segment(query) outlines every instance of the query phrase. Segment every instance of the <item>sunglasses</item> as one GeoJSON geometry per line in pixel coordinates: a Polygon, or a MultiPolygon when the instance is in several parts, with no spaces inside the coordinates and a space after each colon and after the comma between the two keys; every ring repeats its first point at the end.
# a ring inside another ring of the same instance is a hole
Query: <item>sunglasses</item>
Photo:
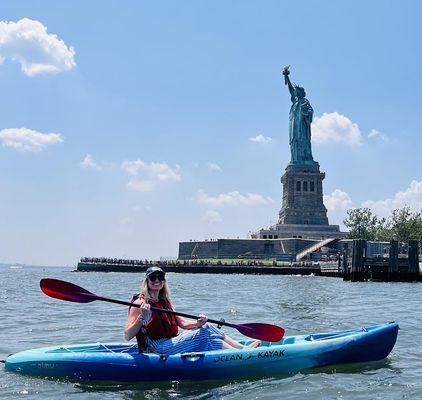
{"type": "Polygon", "coordinates": [[[148,279],[153,282],[157,280],[157,279],[161,282],[165,280],[165,278],[164,274],[153,274],[149,276],[148,275],[148,279]]]}

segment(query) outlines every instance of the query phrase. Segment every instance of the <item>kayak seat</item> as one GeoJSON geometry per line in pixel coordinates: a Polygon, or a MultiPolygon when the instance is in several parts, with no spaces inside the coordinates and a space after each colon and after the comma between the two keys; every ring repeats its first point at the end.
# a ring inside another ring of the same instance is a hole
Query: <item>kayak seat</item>
{"type": "Polygon", "coordinates": [[[284,339],[283,340],[281,344],[285,345],[286,344],[294,344],[296,342],[296,338],[292,337],[288,337],[284,339]]]}

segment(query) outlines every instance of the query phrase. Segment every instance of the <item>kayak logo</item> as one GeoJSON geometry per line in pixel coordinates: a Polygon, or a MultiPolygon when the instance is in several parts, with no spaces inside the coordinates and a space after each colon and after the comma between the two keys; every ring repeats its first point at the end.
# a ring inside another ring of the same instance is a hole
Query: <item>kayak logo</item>
{"type": "Polygon", "coordinates": [[[259,352],[257,356],[257,358],[277,357],[279,357],[285,356],[285,350],[283,349],[284,350],[267,351],[259,352]]]}
{"type": "MultiPolygon", "coordinates": [[[[214,357],[213,360],[215,363],[220,362],[241,361],[245,361],[248,360],[252,358],[253,354],[228,354],[226,355],[222,355],[214,357]]],[[[256,354],[256,358],[264,358],[277,357],[281,357],[285,356],[285,349],[282,349],[284,350],[261,351],[256,354]]]]}
{"type": "Polygon", "coordinates": [[[53,369],[55,368],[55,364],[53,363],[42,362],[37,364],[37,367],[43,369],[53,369]]]}
{"type": "Polygon", "coordinates": [[[253,356],[250,354],[246,355],[242,354],[230,354],[228,355],[223,355],[214,357],[213,360],[215,362],[225,362],[234,361],[247,360],[251,358],[253,356]]]}

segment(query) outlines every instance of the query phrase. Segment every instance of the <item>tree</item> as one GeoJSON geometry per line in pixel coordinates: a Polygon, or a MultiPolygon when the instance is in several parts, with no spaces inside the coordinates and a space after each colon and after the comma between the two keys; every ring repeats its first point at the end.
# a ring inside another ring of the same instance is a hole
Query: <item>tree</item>
{"type": "Polygon", "coordinates": [[[357,208],[355,209],[349,209],[347,212],[347,217],[343,222],[345,226],[349,229],[349,233],[348,237],[354,239],[377,240],[377,233],[385,224],[385,219],[380,219],[368,208],[357,208]]]}
{"type": "Polygon", "coordinates": [[[409,207],[405,207],[401,209],[397,209],[393,211],[391,216],[388,218],[387,223],[391,236],[391,239],[395,239],[404,242],[411,240],[417,240],[422,241],[422,212],[411,212],[409,207]]]}
{"type": "Polygon", "coordinates": [[[363,208],[351,209],[347,211],[347,218],[343,221],[346,227],[349,228],[349,238],[356,239],[374,240],[381,241],[389,241],[393,239],[403,242],[414,240],[422,241],[422,211],[418,212],[412,212],[408,206],[403,208],[394,210],[388,219],[383,218],[379,218],[368,208],[363,208]]]}

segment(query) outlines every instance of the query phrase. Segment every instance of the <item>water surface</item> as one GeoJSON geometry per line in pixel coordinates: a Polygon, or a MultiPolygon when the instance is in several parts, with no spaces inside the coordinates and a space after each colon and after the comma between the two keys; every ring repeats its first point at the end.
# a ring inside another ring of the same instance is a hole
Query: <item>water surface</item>
{"type": "MultiPolygon", "coordinates": [[[[4,367],[0,365],[0,391],[2,399],[32,398],[47,399],[70,398],[75,399],[172,399],[176,398],[273,399],[422,399],[422,347],[420,343],[422,283],[353,283],[334,278],[299,276],[275,276],[188,274],[168,274],[173,300],[178,310],[195,314],[203,311],[211,318],[223,318],[231,322],[262,322],[275,323],[285,328],[288,335],[355,328],[364,325],[398,321],[401,328],[396,346],[388,359],[376,363],[328,368],[288,376],[259,379],[205,383],[177,383],[122,385],[95,385],[61,382],[22,376],[4,371],[4,367]]],[[[61,268],[24,267],[20,268],[0,267],[0,314],[3,325],[0,335],[0,358],[5,359],[8,354],[26,349],[45,346],[89,342],[123,341],[123,330],[128,310],[122,306],[101,302],[86,304],[67,303],[47,297],[39,290],[39,280],[45,276],[70,281],[99,295],[126,300],[138,291],[141,274],[129,273],[80,273],[61,268]]],[[[241,338],[237,331],[226,329],[234,337],[241,338]]]]}

